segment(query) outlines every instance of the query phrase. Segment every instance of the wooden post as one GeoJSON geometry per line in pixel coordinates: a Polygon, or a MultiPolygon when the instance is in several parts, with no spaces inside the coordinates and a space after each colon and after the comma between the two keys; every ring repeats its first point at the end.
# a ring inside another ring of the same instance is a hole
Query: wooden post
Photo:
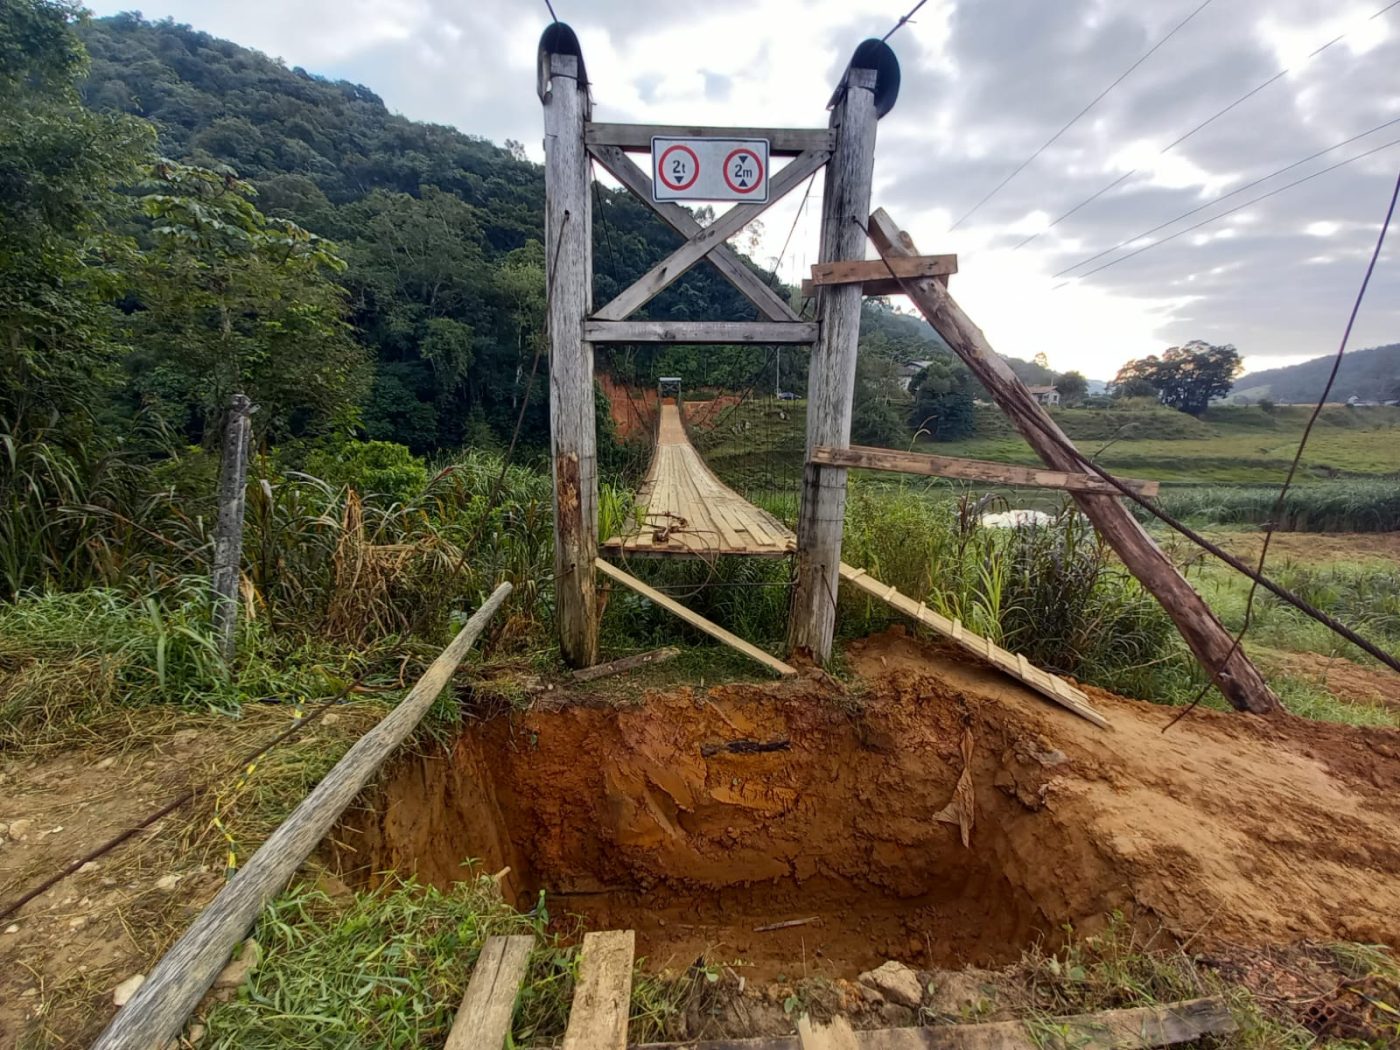
{"type": "Polygon", "coordinates": [[[583,338],[582,325],[592,306],[591,218],[588,155],[584,142],[584,127],[589,115],[588,87],[580,78],[581,61],[578,56],[554,53],[541,56],[548,87],[542,93],[545,129],[545,224],[548,302],[547,321],[550,358],[550,411],[554,501],[556,610],[562,659],[575,669],[597,663],[597,599],[593,566],[597,551],[597,502],[593,346],[583,338]]]}
{"type": "Polygon", "coordinates": [[[400,703],[374,727],[366,732],[214,898],[167,953],[92,1046],[94,1050],[144,1050],[164,1046],[174,1038],[265,905],[287,885],[288,881],[390,754],[413,732],[512,588],[503,582],[442,652],[400,703]]]}
{"type": "MultiPolygon", "coordinates": [[[[1204,600],[1172,564],[1133,515],[1113,496],[1074,490],[1072,497],[1130,570],[1155,595],[1223,695],[1238,709],[1264,714],[1278,709],[1280,702],[1204,600]]],[[[1036,452],[1052,469],[1075,474],[1083,471],[1072,443],[944,288],[933,278],[903,280],[904,290],[932,326],[974,374],[1036,452]]],[[[870,236],[884,258],[917,255],[911,240],[881,208],[870,219],[870,236]]]]}
{"type": "MultiPolygon", "coordinates": [[[[834,631],[846,490],[846,469],[805,464],[797,533],[796,579],[787,647],[824,663],[830,656],[834,631]]],[[[876,71],[851,66],[831,118],[837,141],[827,171],[824,193],[820,262],[863,259],[866,246],[863,225],[869,209],[877,119],[874,94],[876,71]]],[[[860,285],[848,284],[821,287],[816,306],[820,332],[810,363],[806,460],[817,446],[843,448],[849,445],[862,297],[860,285]]]]}
{"type": "Polygon", "coordinates": [[[251,429],[252,402],[245,394],[237,393],[232,396],[229,415],[224,431],[218,489],[218,507],[211,576],[213,596],[213,626],[220,652],[226,664],[232,664],[235,654],[239,604],[238,593],[245,511],[245,499],[251,429]]]}

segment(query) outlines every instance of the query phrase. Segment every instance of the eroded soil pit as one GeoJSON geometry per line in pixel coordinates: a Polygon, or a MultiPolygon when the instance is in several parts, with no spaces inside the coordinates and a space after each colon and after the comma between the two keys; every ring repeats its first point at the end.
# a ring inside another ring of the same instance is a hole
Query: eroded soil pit
{"type": "Polygon", "coordinates": [[[467,873],[511,868],[504,887],[519,907],[530,908],[543,890],[552,916],[580,915],[588,928],[632,928],[652,968],[684,967],[698,958],[747,964],[753,976],[852,975],[890,958],[939,969],[1011,962],[1033,941],[1056,945],[1066,924],[1088,933],[1118,910],[1135,923],[1184,938],[1281,942],[1305,936],[1400,941],[1400,734],[1201,712],[1163,736],[1164,709],[1096,693],[1114,727],[1106,733],[1057,709],[996,674],[898,637],[872,640],[854,654],[864,685],[854,693],[821,675],[778,684],[655,693],[624,707],[572,700],[470,724],[449,750],[399,761],[336,832],[343,868],[360,883],[390,869],[443,886],[467,873]],[[958,815],[973,818],[965,846],[958,815]]]}

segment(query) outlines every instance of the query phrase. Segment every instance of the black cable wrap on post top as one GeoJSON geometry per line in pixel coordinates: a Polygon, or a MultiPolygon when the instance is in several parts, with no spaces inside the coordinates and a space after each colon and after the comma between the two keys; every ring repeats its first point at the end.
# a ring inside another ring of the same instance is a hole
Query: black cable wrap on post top
{"type": "Polygon", "coordinates": [[[899,93],[901,75],[898,60],[892,48],[881,39],[869,38],[858,45],[828,105],[828,109],[834,108],[839,102],[846,85],[848,71],[853,68],[870,69],[876,71],[875,104],[877,118],[882,118],[893,109],[899,93]]]}
{"type": "Polygon", "coordinates": [[[543,80],[547,82],[548,76],[547,60],[549,55],[558,54],[576,57],[578,61],[578,80],[581,86],[585,87],[589,84],[579,41],[576,33],[568,24],[557,21],[548,25],[541,35],[539,46],[539,61],[543,80]]]}

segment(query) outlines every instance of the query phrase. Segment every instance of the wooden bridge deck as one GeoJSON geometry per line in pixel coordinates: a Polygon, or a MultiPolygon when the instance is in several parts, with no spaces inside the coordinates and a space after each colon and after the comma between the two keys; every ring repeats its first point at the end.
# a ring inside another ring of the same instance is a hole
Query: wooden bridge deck
{"type": "Polygon", "coordinates": [[[640,517],[629,522],[629,530],[602,543],[602,550],[630,555],[670,555],[696,557],[725,554],[759,556],[782,556],[791,552],[796,536],[770,514],[754,505],[722,483],[700,457],[687,436],[676,403],[662,403],[656,449],[637,500],[640,517]]]}

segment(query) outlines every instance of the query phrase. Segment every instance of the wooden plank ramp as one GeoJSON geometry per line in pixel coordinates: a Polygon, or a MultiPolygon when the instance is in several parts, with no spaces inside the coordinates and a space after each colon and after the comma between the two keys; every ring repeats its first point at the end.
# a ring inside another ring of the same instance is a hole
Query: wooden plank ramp
{"type": "Polygon", "coordinates": [[[1022,655],[1012,653],[966,628],[960,621],[945,617],[927,608],[925,603],[917,602],[871,576],[864,570],[842,563],[840,567],[841,579],[887,604],[992,664],[1000,670],[1019,680],[1066,709],[1102,728],[1109,728],[1108,720],[1092,706],[1084,693],[1062,679],[1030,664],[1022,655]]]}
{"type": "Polygon", "coordinates": [[[578,979],[562,1046],[564,1050],[626,1050],[635,941],[634,930],[593,932],[585,934],[581,950],[578,979]]]}
{"type": "Polygon", "coordinates": [[[527,972],[529,955],[535,939],[529,935],[489,937],[484,944],[445,1046],[445,1050],[502,1050],[511,1034],[511,1022],[518,993],[527,972]]]}
{"type": "Polygon", "coordinates": [[[604,560],[600,558],[594,562],[598,571],[671,612],[693,626],[749,657],[780,676],[792,676],[797,674],[796,669],[682,605],[678,602],[604,560]]]}
{"type": "Polygon", "coordinates": [[[642,522],[632,521],[627,532],[604,541],[602,549],[627,555],[676,555],[702,558],[714,555],[786,556],[796,536],[774,517],[748,501],[720,481],[694,449],[682,423],[679,407],[672,401],[662,405],[656,449],[637,499],[642,522]]]}

